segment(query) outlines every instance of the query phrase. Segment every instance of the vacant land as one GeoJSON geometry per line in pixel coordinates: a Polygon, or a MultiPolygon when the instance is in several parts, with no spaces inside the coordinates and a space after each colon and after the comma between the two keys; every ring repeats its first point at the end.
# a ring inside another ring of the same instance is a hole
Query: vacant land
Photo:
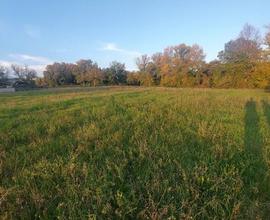
{"type": "Polygon", "coordinates": [[[19,218],[28,219],[32,218],[89,219],[135,218],[150,219],[205,219],[209,218],[224,219],[270,219],[270,93],[260,90],[225,90],[191,89],[135,88],[105,88],[92,90],[64,90],[25,92],[0,96],[0,218],[19,218]]]}

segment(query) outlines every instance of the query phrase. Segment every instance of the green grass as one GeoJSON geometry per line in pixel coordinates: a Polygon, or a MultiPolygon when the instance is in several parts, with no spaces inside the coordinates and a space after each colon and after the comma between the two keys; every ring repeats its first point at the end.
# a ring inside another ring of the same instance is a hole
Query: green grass
{"type": "Polygon", "coordinates": [[[94,90],[61,90],[24,92],[0,96],[0,218],[43,219],[135,219],[270,219],[270,93],[259,90],[170,89],[160,88],[105,88],[94,90]]]}

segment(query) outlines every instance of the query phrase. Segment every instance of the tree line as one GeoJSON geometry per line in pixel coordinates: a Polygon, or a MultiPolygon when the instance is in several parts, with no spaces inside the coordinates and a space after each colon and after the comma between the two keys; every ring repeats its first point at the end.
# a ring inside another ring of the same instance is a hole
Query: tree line
{"type": "MultiPolygon", "coordinates": [[[[250,24],[246,24],[236,39],[232,39],[224,45],[224,49],[218,53],[218,59],[210,62],[205,62],[205,54],[202,47],[196,44],[192,45],[181,44],[174,46],[167,47],[161,52],[150,55],[143,55],[136,59],[137,71],[127,71],[124,64],[116,61],[112,62],[108,68],[100,68],[97,63],[91,60],[80,60],[75,63],[55,63],[47,66],[44,72],[42,78],[37,78],[36,72],[26,66],[22,67],[17,65],[12,65],[11,69],[22,84],[30,85],[34,84],[41,87],[52,87],[66,85],[82,85],[87,86],[110,85],[164,86],[173,87],[202,87],[225,88],[267,88],[270,84],[270,26],[268,26],[266,34],[262,37],[258,29],[250,24]]],[[[10,69],[4,67],[0,67],[0,85],[4,83],[8,76],[10,69]]]]}
{"type": "Polygon", "coordinates": [[[90,60],[78,60],[75,64],[69,63],[56,63],[47,66],[44,72],[44,77],[40,83],[50,86],[55,86],[76,84],[88,86],[109,85],[121,85],[127,83],[127,78],[128,72],[125,68],[125,64],[120,63],[116,61],[112,62],[108,68],[100,68],[97,63],[90,60]]]}
{"type": "Polygon", "coordinates": [[[252,25],[246,24],[243,28],[238,37],[226,43],[223,50],[219,52],[217,59],[208,63],[205,60],[205,54],[202,48],[198,45],[191,46],[183,44],[166,48],[162,53],[156,53],[151,56],[144,55],[137,59],[138,72],[131,73],[128,78],[131,83],[149,86],[156,85],[176,87],[203,87],[226,88],[264,88],[269,87],[270,83],[270,25],[264,37],[261,37],[259,30],[252,25]]]}

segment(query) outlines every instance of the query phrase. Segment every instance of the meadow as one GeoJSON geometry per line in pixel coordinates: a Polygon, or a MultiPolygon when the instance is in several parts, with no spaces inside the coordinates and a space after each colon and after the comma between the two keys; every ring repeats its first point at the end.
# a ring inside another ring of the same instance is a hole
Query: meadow
{"type": "Polygon", "coordinates": [[[270,219],[270,93],[262,90],[148,88],[116,87],[97,89],[66,89],[22,92],[0,95],[0,219],[182,219],[270,219]]]}

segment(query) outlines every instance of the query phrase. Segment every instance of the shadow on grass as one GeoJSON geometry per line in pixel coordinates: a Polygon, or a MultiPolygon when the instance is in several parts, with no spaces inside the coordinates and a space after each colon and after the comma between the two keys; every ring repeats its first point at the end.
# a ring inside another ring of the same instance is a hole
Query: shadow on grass
{"type": "Polygon", "coordinates": [[[270,93],[270,85],[269,87],[264,89],[265,92],[270,93]]]}
{"type": "Polygon", "coordinates": [[[265,116],[270,127],[270,104],[266,101],[265,100],[263,101],[262,102],[264,113],[265,116]]]}
{"type": "MultiPolygon", "coordinates": [[[[266,162],[263,157],[263,141],[259,125],[259,116],[256,110],[256,102],[251,99],[246,103],[245,110],[245,153],[247,157],[247,166],[245,170],[243,178],[246,186],[249,192],[250,198],[253,201],[260,201],[261,206],[263,204],[268,206],[269,201],[270,197],[269,184],[270,184],[267,172],[268,172],[268,168],[266,162]]],[[[268,109],[270,110],[270,106],[268,105],[268,109]]],[[[270,122],[270,120],[267,121],[270,122]]]]}
{"type": "Polygon", "coordinates": [[[248,152],[252,153],[257,157],[261,157],[262,143],[262,138],[260,133],[259,122],[259,118],[258,114],[256,110],[256,102],[251,99],[246,103],[245,110],[245,148],[246,152],[248,152]]]}

